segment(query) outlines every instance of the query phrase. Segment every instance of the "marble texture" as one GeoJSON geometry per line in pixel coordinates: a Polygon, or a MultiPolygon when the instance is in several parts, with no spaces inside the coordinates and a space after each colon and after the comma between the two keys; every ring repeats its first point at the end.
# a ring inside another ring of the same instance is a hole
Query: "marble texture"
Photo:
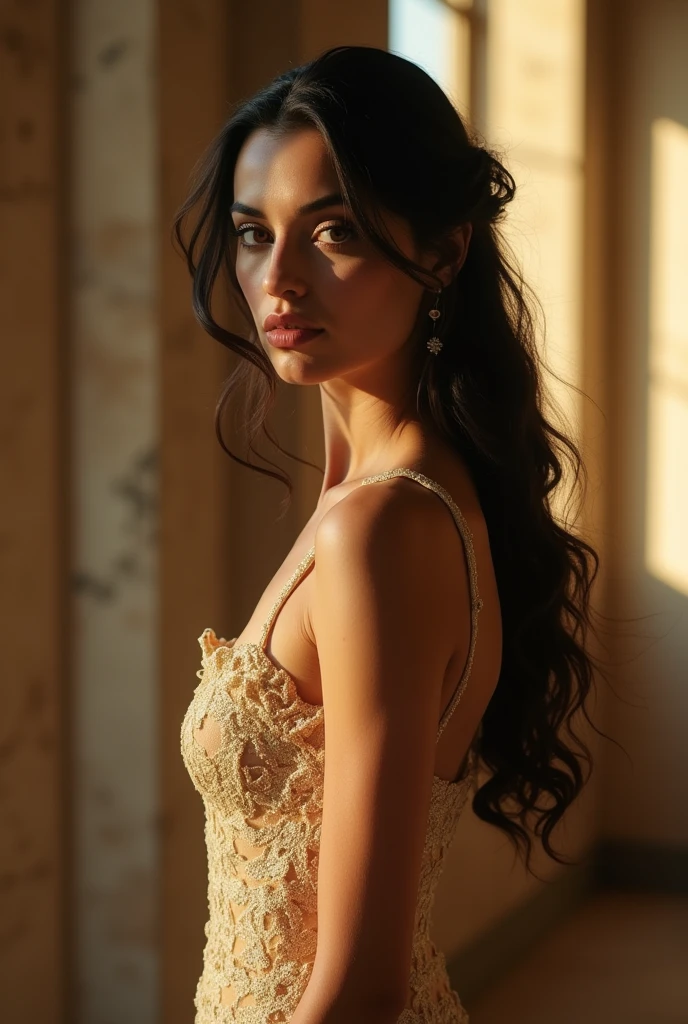
{"type": "Polygon", "coordinates": [[[72,119],[72,192],[74,240],[72,283],[73,614],[75,815],[74,857],[78,1024],[149,1024],[156,1016],[156,731],[157,328],[156,323],[156,137],[153,58],[154,6],[149,0],[126,0],[117,4],[75,1],[73,15],[72,119]]]}

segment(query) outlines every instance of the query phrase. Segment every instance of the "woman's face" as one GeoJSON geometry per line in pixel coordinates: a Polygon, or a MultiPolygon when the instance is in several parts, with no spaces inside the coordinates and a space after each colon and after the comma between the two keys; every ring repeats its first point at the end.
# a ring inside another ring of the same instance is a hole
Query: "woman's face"
{"type": "MultiPolygon", "coordinates": [[[[387,262],[347,221],[343,204],[334,198],[318,209],[304,212],[301,208],[339,192],[338,180],[319,131],[306,128],[276,138],[263,128],[254,132],[245,142],[235,167],[233,222],[242,237],[237,239],[236,276],[254,318],[260,341],[280,378],[291,383],[315,384],[336,378],[348,378],[353,384],[376,365],[402,359],[416,322],[424,288],[387,262]],[[290,349],[275,348],[267,337],[263,321],[272,313],[299,315],[323,331],[313,338],[290,349]],[[260,214],[237,210],[238,204],[258,210],[260,214]]],[[[383,218],[388,231],[405,254],[429,267],[434,261],[417,253],[407,222],[384,211],[383,218]]]]}

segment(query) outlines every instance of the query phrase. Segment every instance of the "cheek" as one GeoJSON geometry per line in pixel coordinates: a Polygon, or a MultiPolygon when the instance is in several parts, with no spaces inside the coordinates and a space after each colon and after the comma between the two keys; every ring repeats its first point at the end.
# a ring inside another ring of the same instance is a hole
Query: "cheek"
{"type": "Polygon", "coordinates": [[[358,336],[374,337],[378,340],[377,344],[383,344],[386,338],[397,343],[405,338],[412,330],[416,317],[422,289],[409,278],[387,264],[372,265],[367,261],[340,277],[337,283],[336,318],[343,328],[347,326],[355,328],[358,336]]]}
{"type": "Polygon", "coordinates": [[[245,298],[252,310],[256,310],[260,288],[261,279],[260,274],[256,272],[256,268],[251,269],[244,260],[239,259],[235,261],[235,272],[238,284],[245,298]]]}

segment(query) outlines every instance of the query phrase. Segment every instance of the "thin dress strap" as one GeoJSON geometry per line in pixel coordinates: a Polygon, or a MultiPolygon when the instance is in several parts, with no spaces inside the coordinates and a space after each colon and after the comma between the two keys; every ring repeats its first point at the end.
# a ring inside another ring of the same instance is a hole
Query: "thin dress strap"
{"type": "Polygon", "coordinates": [[[260,646],[264,651],[267,644],[270,632],[280,609],[292,591],[299,583],[314,560],[315,554],[315,546],[313,546],[298,565],[280,592],[271,609],[263,627],[260,640],[260,646]]]}
{"type": "Polygon", "coordinates": [[[469,649],[464,670],[446,709],[440,719],[436,742],[438,741],[448,721],[459,702],[466,688],[472,667],[478,631],[478,614],[484,604],[478,592],[477,570],[471,530],[464,516],[445,488],[430,478],[412,469],[400,467],[361,480],[362,485],[390,479],[399,476],[405,476],[434,491],[450,509],[463,542],[468,571],[470,591],[471,625],[469,649]]]}

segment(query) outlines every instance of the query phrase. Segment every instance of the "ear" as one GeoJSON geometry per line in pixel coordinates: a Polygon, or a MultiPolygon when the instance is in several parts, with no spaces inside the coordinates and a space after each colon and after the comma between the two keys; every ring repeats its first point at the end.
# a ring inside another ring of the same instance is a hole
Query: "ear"
{"type": "Polygon", "coordinates": [[[451,262],[437,263],[433,270],[441,279],[445,288],[459,272],[465,261],[467,255],[472,233],[472,224],[468,222],[461,225],[451,233],[450,239],[455,249],[455,255],[451,262]]]}

